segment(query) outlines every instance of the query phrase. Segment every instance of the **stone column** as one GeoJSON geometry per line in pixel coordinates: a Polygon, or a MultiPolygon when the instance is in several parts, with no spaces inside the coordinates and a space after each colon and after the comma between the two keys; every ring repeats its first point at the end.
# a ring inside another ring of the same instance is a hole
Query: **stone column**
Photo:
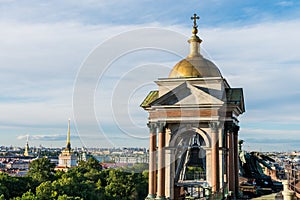
{"type": "Polygon", "coordinates": [[[293,200],[294,198],[295,193],[293,191],[289,190],[289,184],[287,180],[286,180],[282,182],[284,183],[283,184],[284,190],[282,191],[283,199],[286,200],[293,200]]]}
{"type": "Polygon", "coordinates": [[[222,187],[222,193],[225,193],[223,192],[224,190],[224,169],[225,165],[224,154],[224,150],[225,146],[223,140],[224,140],[223,135],[224,134],[223,130],[221,131],[219,131],[219,137],[218,135],[219,139],[219,165],[220,163],[219,170],[219,175],[220,181],[219,179],[220,184],[219,182],[219,186],[220,190],[222,187]]]}
{"type": "Polygon", "coordinates": [[[165,149],[164,151],[165,143],[165,123],[160,123],[156,124],[158,125],[158,172],[157,191],[157,195],[156,199],[158,200],[162,200],[166,199],[165,196],[165,149]]]}
{"type": "Polygon", "coordinates": [[[235,192],[235,183],[234,166],[234,156],[233,139],[233,135],[231,131],[229,129],[227,133],[228,151],[228,155],[227,170],[228,186],[228,190],[232,192],[235,192]]]}
{"type": "Polygon", "coordinates": [[[219,191],[219,165],[219,147],[218,130],[219,130],[217,122],[213,122],[209,124],[211,129],[211,143],[212,147],[211,154],[211,172],[212,188],[212,192],[215,193],[219,191]]]}
{"type": "Polygon", "coordinates": [[[169,148],[165,150],[165,183],[165,194],[166,198],[169,197],[172,199],[173,197],[172,192],[173,194],[173,188],[169,186],[173,185],[174,179],[174,173],[172,167],[172,149],[169,148]]]}
{"type": "Polygon", "coordinates": [[[174,151],[173,147],[170,147],[170,142],[169,144],[171,137],[171,130],[166,128],[165,133],[165,194],[166,198],[173,199],[173,189],[172,185],[174,185],[174,172],[172,167],[174,160],[173,151],[174,151]]]}
{"type": "Polygon", "coordinates": [[[234,166],[235,182],[235,194],[237,197],[239,190],[239,159],[238,142],[238,136],[239,126],[234,126],[233,134],[234,150],[234,166]]]}
{"type": "Polygon", "coordinates": [[[150,130],[150,135],[149,154],[149,169],[148,188],[149,192],[147,197],[146,198],[147,200],[154,199],[155,199],[156,195],[156,124],[154,123],[149,123],[148,126],[150,130]]]}

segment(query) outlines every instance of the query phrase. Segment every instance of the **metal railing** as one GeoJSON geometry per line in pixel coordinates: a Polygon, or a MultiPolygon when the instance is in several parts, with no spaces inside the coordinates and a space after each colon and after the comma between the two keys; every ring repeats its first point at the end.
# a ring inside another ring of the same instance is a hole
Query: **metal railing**
{"type": "Polygon", "coordinates": [[[206,180],[206,173],[204,172],[194,172],[192,173],[188,173],[187,172],[186,177],[185,179],[188,180],[206,180]]]}
{"type": "Polygon", "coordinates": [[[300,165],[290,164],[292,165],[287,166],[286,169],[287,176],[289,187],[290,190],[295,192],[296,197],[299,198],[300,198],[300,165]]]}

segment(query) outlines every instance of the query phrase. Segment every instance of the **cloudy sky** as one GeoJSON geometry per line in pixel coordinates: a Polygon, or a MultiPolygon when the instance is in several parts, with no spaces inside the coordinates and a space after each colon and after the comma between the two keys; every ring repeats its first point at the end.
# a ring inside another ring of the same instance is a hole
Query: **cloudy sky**
{"type": "Polygon", "coordinates": [[[155,89],[153,81],[160,77],[167,77],[170,70],[185,54],[188,49],[187,39],[190,35],[192,23],[189,17],[196,12],[201,16],[199,27],[203,54],[217,64],[223,75],[232,87],[243,87],[247,112],[242,115],[240,137],[245,140],[245,148],[252,150],[300,150],[300,108],[299,69],[300,57],[299,53],[300,39],[300,2],[296,0],[254,0],[248,1],[228,0],[176,1],[124,0],[120,1],[88,0],[21,1],[9,0],[0,0],[0,125],[1,145],[24,145],[28,133],[31,146],[64,146],[67,129],[67,119],[71,118],[73,146],[101,147],[112,146],[148,146],[147,114],[138,106],[149,91],[155,89]],[[94,79],[87,79],[91,75],[94,79]],[[153,43],[153,48],[148,48],[153,43]]]}

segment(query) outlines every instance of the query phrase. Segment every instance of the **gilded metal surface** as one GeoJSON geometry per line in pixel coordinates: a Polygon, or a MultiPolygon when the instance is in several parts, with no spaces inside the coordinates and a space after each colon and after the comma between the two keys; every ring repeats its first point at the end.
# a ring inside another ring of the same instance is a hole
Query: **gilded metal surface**
{"type": "Polygon", "coordinates": [[[198,70],[188,61],[185,58],[178,63],[175,65],[171,72],[169,76],[169,78],[189,77],[202,77],[202,76],[198,70]]]}
{"type": "Polygon", "coordinates": [[[188,59],[184,59],[175,65],[169,75],[169,78],[195,78],[214,77],[221,77],[221,74],[218,68],[210,61],[202,57],[196,57],[194,58],[188,59]]]}

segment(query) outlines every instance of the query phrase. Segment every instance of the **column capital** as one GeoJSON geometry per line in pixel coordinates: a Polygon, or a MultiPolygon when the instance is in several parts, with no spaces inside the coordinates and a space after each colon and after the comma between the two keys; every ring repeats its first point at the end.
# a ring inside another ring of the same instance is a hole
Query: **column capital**
{"type": "Polygon", "coordinates": [[[236,134],[238,134],[238,132],[240,128],[237,124],[236,126],[235,124],[233,132],[236,134]]]}
{"type": "Polygon", "coordinates": [[[157,127],[156,123],[151,122],[146,125],[149,127],[150,131],[150,133],[156,133],[156,129],[157,127]]]}
{"type": "Polygon", "coordinates": [[[209,123],[209,127],[214,131],[218,131],[218,130],[220,123],[221,122],[216,121],[212,121],[209,123]]]}
{"type": "Polygon", "coordinates": [[[239,130],[240,127],[237,125],[233,123],[226,123],[226,130],[227,132],[237,134],[239,130]]]}
{"type": "Polygon", "coordinates": [[[232,122],[225,122],[224,129],[225,127],[225,132],[228,133],[233,131],[231,131],[232,127],[232,122]]]}
{"type": "Polygon", "coordinates": [[[185,124],[185,126],[187,130],[191,130],[193,128],[193,124],[192,123],[189,123],[185,124]]]}
{"type": "Polygon", "coordinates": [[[165,132],[166,122],[157,122],[157,126],[159,134],[160,133],[165,132]]]}

